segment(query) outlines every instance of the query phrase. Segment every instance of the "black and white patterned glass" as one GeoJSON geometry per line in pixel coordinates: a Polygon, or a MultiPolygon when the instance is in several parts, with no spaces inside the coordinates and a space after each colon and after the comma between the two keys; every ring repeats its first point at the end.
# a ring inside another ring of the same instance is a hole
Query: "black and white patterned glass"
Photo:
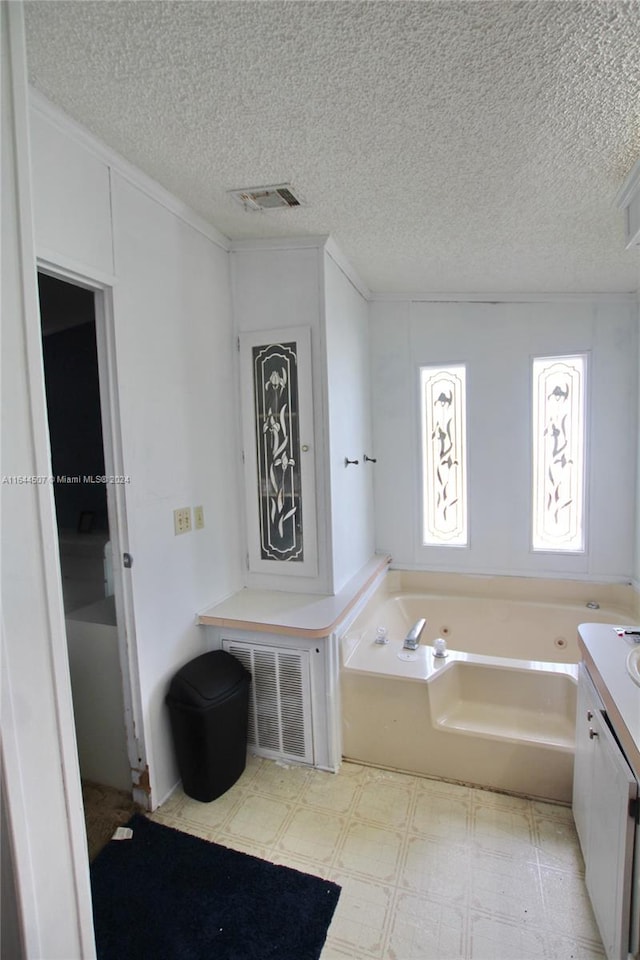
{"type": "Polygon", "coordinates": [[[260,555],[262,559],[292,562],[304,561],[300,467],[299,406],[298,389],[298,360],[295,342],[257,345],[252,348],[252,363],[254,387],[258,485],[258,501],[260,525],[260,555]]]}

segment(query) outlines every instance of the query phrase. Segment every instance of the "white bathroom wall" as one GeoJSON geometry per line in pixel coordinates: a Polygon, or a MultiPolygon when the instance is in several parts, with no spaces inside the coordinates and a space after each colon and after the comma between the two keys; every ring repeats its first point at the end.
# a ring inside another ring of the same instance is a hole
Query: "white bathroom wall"
{"type": "Polygon", "coordinates": [[[326,354],[329,445],[330,500],[333,582],[334,591],[338,592],[365,564],[374,552],[373,483],[375,464],[364,462],[364,454],[375,458],[372,442],[370,403],[370,377],[368,302],[332,256],[326,252],[324,260],[326,354]],[[358,460],[358,465],[345,466],[345,457],[358,460]]]}
{"type": "Polygon", "coordinates": [[[379,458],[375,492],[377,550],[391,553],[395,565],[481,573],[584,576],[590,578],[629,579],[633,572],[638,411],[637,390],[637,315],[632,298],[505,303],[378,301],[371,304],[374,443],[379,458]],[[577,352],[589,352],[588,501],[587,552],[580,556],[530,551],[530,364],[532,356],[558,355],[577,352]],[[421,542],[418,370],[422,364],[467,363],[470,547],[424,547],[421,542]]]}
{"type": "Polygon", "coordinates": [[[238,446],[233,413],[233,347],[228,252],[223,239],[162,190],[36,96],[31,114],[41,160],[34,167],[37,252],[50,263],[64,266],[112,286],[117,377],[124,473],[131,478],[125,486],[129,550],[134,559],[130,575],[144,731],[153,806],[162,801],[178,781],[164,698],[169,680],[178,667],[202,651],[202,635],[195,623],[196,612],[241,587],[239,502],[236,469],[238,446]],[[197,505],[204,506],[205,528],[175,537],[173,515],[175,508],[197,505]],[[50,152],[53,157],[64,156],[72,176],[42,161],[50,152]],[[113,250],[112,267],[106,254],[106,236],[113,250]],[[92,245],[86,239],[91,233],[101,239],[92,245]],[[105,182],[108,186],[108,206],[104,202],[105,182]]]}
{"type": "Polygon", "coordinates": [[[239,504],[235,465],[238,447],[233,418],[233,350],[227,252],[122,177],[113,172],[114,243],[117,286],[113,294],[124,463],[132,481],[126,487],[130,551],[133,555],[132,582],[142,700],[154,801],[161,802],[177,780],[164,700],[167,685],[176,667],[202,652],[202,635],[194,620],[196,611],[232,593],[241,586],[239,504]],[[175,537],[173,509],[203,505],[205,528],[175,537]]]}

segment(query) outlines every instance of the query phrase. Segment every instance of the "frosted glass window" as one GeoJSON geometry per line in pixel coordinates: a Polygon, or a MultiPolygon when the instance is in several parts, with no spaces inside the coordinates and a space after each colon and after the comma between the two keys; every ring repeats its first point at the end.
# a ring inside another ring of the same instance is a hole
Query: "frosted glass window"
{"type": "Polygon", "coordinates": [[[467,545],[466,436],[465,366],[459,365],[446,367],[427,367],[421,369],[422,441],[423,479],[423,544],[467,545]]]}
{"type": "Polygon", "coordinates": [[[533,550],[584,551],[584,471],[586,355],[549,358],[534,358],[533,366],[533,550]]]}

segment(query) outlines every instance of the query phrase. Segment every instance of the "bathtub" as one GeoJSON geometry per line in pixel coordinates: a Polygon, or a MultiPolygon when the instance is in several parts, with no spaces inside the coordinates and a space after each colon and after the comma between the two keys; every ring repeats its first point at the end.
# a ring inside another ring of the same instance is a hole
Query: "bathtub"
{"type": "Polygon", "coordinates": [[[340,639],[343,756],[360,762],[560,802],[570,802],[572,789],[578,651],[577,630],[581,622],[633,623],[638,617],[635,594],[630,586],[502,577],[489,578],[391,571],[340,639]],[[421,617],[428,621],[416,652],[403,649],[403,640],[411,626],[421,617]],[[448,655],[441,659],[434,657],[435,638],[444,638],[448,655]],[[379,627],[385,630],[389,642],[383,645],[375,642],[379,627]]]}

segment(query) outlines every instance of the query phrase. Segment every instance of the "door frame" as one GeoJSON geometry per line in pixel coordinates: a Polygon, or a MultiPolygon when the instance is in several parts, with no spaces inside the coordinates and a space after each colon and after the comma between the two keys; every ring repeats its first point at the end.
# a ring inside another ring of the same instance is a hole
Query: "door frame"
{"type": "Polygon", "coordinates": [[[94,295],[94,307],[100,401],[106,477],[120,478],[121,482],[106,483],[108,523],[112,549],[114,586],[119,658],[122,677],[126,746],[132,780],[133,800],[145,809],[150,809],[149,779],[145,744],[140,679],[136,640],[131,576],[123,561],[125,553],[130,554],[126,510],[126,476],[121,439],[112,284],[45,259],[37,257],[37,272],[91,291],[94,295]]]}

